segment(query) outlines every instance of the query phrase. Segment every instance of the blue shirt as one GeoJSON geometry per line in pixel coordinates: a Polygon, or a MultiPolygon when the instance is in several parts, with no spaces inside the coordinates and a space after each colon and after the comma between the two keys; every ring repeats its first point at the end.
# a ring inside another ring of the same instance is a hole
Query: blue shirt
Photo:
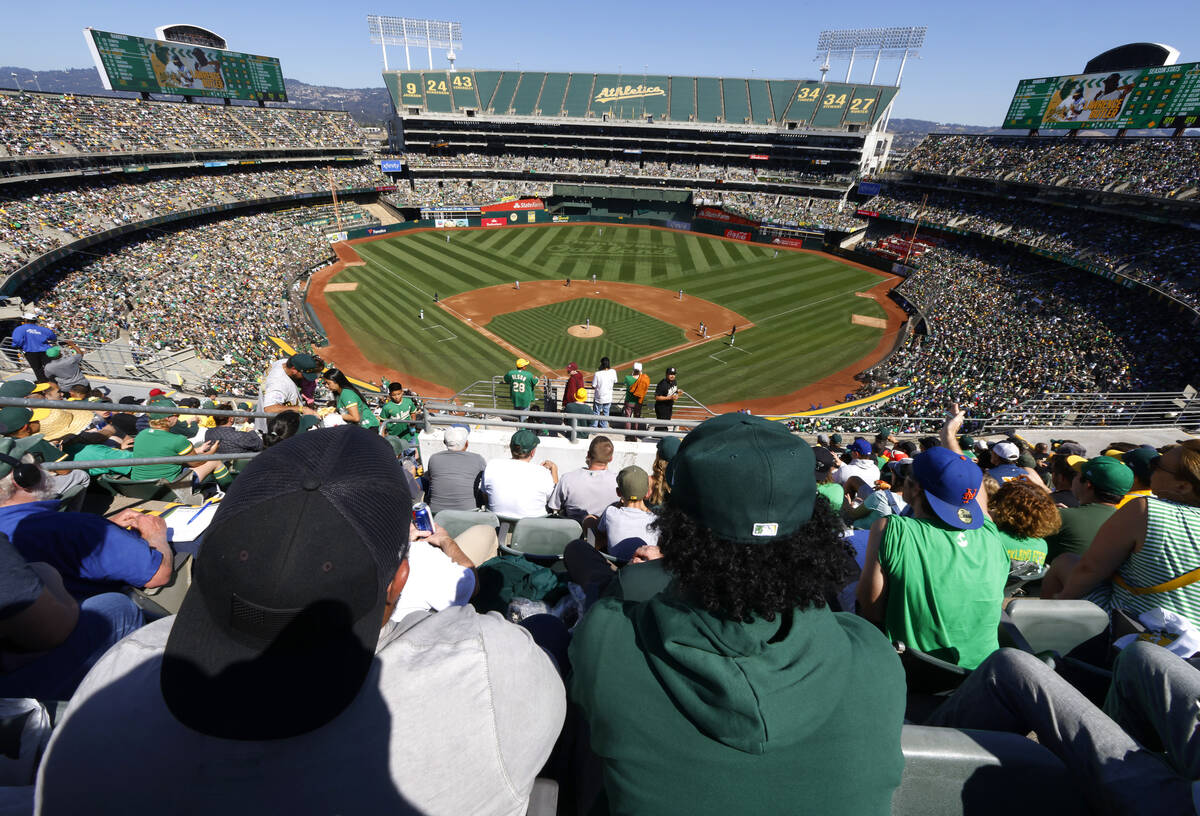
{"type": "Polygon", "coordinates": [[[52,346],[57,344],[56,332],[48,327],[31,323],[26,323],[17,327],[12,334],[12,342],[13,346],[25,352],[44,352],[52,346]]]}
{"type": "Polygon", "coordinates": [[[136,533],[122,528],[95,514],[57,512],[58,501],[50,500],[0,507],[0,532],[8,536],[19,553],[29,562],[47,562],[61,574],[66,587],[73,595],[84,597],[126,586],[144,587],[157,572],[163,556],[136,533]]]}

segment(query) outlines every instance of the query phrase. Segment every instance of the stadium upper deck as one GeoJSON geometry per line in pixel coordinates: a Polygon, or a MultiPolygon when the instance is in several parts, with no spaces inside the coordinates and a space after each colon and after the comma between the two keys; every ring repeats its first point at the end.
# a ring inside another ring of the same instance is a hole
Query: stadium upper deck
{"type": "Polygon", "coordinates": [[[462,71],[385,71],[384,80],[399,115],[450,114],[581,119],[586,120],[707,124],[858,131],[876,124],[893,100],[897,87],[828,83],[813,81],[647,75],[466,70],[462,71]]]}

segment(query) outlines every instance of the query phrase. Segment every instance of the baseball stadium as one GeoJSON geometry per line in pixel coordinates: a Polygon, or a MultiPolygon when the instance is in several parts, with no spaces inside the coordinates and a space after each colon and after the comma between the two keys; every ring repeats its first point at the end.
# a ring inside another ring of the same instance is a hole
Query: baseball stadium
{"type": "Polygon", "coordinates": [[[0,794],[14,813],[105,812],[194,790],[197,814],[245,801],[244,810],[516,814],[792,812],[926,814],[1191,812],[1198,738],[1181,705],[1200,693],[1200,345],[1200,66],[1169,45],[1129,42],[995,99],[994,133],[947,128],[902,141],[893,127],[906,63],[925,47],[923,26],[823,31],[816,40],[820,77],[699,76],[581,64],[568,71],[456,66],[460,23],[369,15],[370,44],[382,46],[384,118],[300,103],[277,58],[231,50],[220,32],[187,23],[129,35],[89,27],[82,32],[104,92],[43,92],[37,76],[0,90],[0,547],[12,597],[0,606],[0,740],[13,762],[0,794]],[[129,781],[131,761],[166,783],[143,791],[129,781]],[[98,742],[128,725],[129,756],[98,742]]]}

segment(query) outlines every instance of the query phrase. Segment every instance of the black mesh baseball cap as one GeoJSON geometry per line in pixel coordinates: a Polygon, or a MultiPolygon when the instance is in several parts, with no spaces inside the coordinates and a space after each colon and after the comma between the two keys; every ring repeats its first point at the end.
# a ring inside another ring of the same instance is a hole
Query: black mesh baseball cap
{"type": "Polygon", "coordinates": [[[407,550],[411,505],[406,479],[389,445],[380,437],[353,425],[298,435],[266,450],[252,461],[229,489],[207,531],[193,571],[193,582],[172,627],[163,658],[161,688],[167,707],[180,722],[198,732],[225,739],[258,740],[286,738],[311,731],[334,719],[357,696],[370,670],[384,615],[386,590],[407,550]]]}

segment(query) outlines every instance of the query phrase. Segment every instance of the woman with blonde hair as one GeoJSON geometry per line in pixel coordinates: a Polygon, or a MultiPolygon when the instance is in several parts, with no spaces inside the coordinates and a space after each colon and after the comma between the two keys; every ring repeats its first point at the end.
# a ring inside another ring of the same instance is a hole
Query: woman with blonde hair
{"type": "Polygon", "coordinates": [[[670,491],[670,487],[666,479],[666,471],[670,461],[679,447],[681,441],[680,437],[664,437],[659,440],[656,456],[650,476],[650,485],[646,505],[651,508],[657,508],[663,506],[670,491]]]}

